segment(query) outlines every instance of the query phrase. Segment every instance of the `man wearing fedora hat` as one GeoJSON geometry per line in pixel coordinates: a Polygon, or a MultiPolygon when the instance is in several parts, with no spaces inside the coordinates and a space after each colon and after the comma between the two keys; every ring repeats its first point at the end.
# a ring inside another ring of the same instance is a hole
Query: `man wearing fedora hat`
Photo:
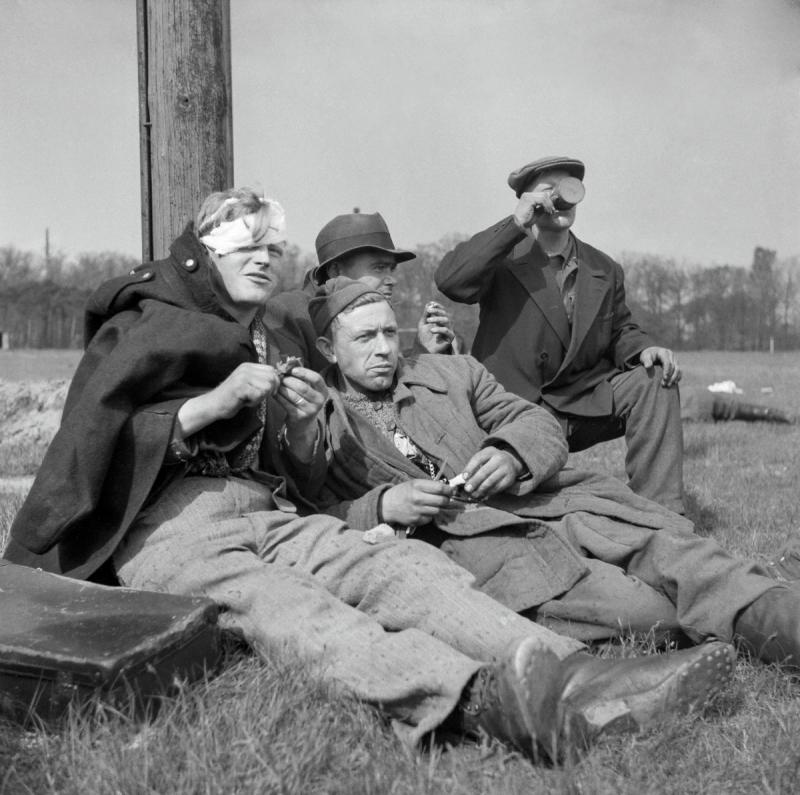
{"type": "Polygon", "coordinates": [[[559,419],[572,452],[624,435],[627,443],[626,470],[632,490],[680,513],[684,512],[682,473],[683,445],[677,384],[681,374],[673,351],[654,345],[633,320],[626,302],[622,267],[604,253],[578,239],[571,231],[576,215],[575,205],[583,198],[584,163],[570,157],[545,157],[534,161],[509,174],[508,183],[518,198],[514,213],[456,247],[443,258],[434,277],[441,292],[455,301],[480,304],[480,320],[472,352],[507,389],[545,407],[559,419]]]}
{"type": "MultiPolygon", "coordinates": [[[[303,289],[287,291],[273,298],[268,305],[269,327],[285,340],[286,351],[300,355],[315,369],[320,369],[327,364],[316,349],[314,332],[308,313],[308,304],[318,287],[330,278],[342,275],[362,282],[381,293],[391,302],[396,281],[395,274],[397,265],[415,258],[414,252],[395,247],[386,222],[379,212],[371,214],[356,212],[336,216],[322,228],[316,238],[315,245],[319,264],[307,273],[303,289]]],[[[444,307],[438,302],[431,301],[426,304],[418,325],[413,352],[451,353],[454,334],[450,317],[444,307]]]]}

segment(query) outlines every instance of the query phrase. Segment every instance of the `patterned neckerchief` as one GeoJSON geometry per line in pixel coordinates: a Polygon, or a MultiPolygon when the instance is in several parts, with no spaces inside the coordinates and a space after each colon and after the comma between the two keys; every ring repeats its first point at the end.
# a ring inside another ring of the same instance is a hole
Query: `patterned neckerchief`
{"type": "MultiPolygon", "coordinates": [[[[252,437],[234,460],[229,460],[224,453],[217,450],[201,450],[191,463],[189,467],[189,473],[212,477],[225,477],[233,473],[242,472],[257,465],[260,447],[263,436],[266,417],[266,398],[257,406],[257,415],[260,422],[259,430],[252,437]]],[[[250,325],[249,330],[257,355],[259,364],[266,364],[268,360],[269,347],[266,335],[266,330],[260,317],[258,315],[250,325]]]]}
{"type": "Polygon", "coordinates": [[[388,438],[401,453],[413,463],[423,469],[432,479],[435,475],[437,468],[433,460],[423,453],[405,433],[397,425],[397,413],[391,391],[387,391],[379,395],[371,396],[347,392],[340,393],[344,403],[351,409],[363,417],[371,425],[388,438]]]}
{"type": "MultiPolygon", "coordinates": [[[[231,471],[236,472],[243,471],[252,467],[258,463],[259,453],[265,427],[267,408],[267,401],[265,397],[257,406],[257,414],[259,421],[259,429],[251,438],[245,447],[231,464],[231,471]]],[[[269,351],[266,329],[260,315],[256,315],[249,328],[251,337],[257,354],[259,364],[267,364],[269,351]]]]}
{"type": "Polygon", "coordinates": [[[393,398],[390,390],[382,393],[371,396],[359,393],[343,392],[341,394],[343,400],[347,406],[363,417],[386,437],[391,439],[397,426],[397,418],[393,398]]]}

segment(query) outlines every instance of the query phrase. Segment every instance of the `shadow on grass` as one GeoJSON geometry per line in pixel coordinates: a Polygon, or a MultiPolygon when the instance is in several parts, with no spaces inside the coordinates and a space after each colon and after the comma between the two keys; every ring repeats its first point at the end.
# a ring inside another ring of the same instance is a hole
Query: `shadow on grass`
{"type": "Polygon", "coordinates": [[[684,459],[690,459],[699,458],[703,459],[707,457],[709,446],[709,439],[704,435],[684,433],[684,459]]]}
{"type": "Polygon", "coordinates": [[[694,493],[687,491],[684,495],[684,502],[686,510],[686,516],[694,523],[696,534],[703,537],[713,536],[718,528],[719,524],[719,515],[713,508],[700,502],[694,493]]]}

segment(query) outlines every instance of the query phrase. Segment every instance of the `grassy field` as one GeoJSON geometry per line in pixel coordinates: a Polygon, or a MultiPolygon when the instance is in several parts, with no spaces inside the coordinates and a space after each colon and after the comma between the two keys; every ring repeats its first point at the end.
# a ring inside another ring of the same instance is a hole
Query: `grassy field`
{"type": "MultiPolygon", "coordinates": [[[[800,685],[778,670],[740,659],[734,683],[706,713],[670,722],[650,734],[602,741],[578,763],[564,768],[536,766],[495,744],[438,745],[415,752],[404,751],[378,713],[331,690],[287,653],[262,661],[239,649],[231,649],[221,675],[204,684],[187,688],[146,724],[97,704],[55,726],[27,731],[0,723],[0,793],[360,793],[449,793],[463,795],[486,793],[796,793],[800,771],[800,685]]],[[[737,423],[685,425],[685,475],[690,514],[702,532],[737,554],[764,557],[778,549],[800,526],[797,494],[800,427],[737,423]]],[[[681,354],[686,383],[701,385],[732,378],[746,393],[744,397],[800,413],[800,354],[696,354],[681,354]]],[[[622,475],[623,446],[616,441],[572,457],[574,463],[622,475]]],[[[0,493],[0,542],[22,500],[20,491],[0,493]]],[[[632,640],[604,653],[629,654],[646,650],[646,641],[632,640]]]]}
{"type": "Polygon", "coordinates": [[[0,381],[37,381],[45,379],[71,378],[82,354],[82,350],[61,350],[53,349],[37,350],[25,349],[13,350],[0,351],[0,381]]]}

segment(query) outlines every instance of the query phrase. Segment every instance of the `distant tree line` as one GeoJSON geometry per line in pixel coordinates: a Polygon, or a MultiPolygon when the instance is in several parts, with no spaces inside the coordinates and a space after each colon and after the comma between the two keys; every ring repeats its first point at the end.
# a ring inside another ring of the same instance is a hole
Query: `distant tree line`
{"type": "MultiPolygon", "coordinates": [[[[139,259],[116,252],[85,253],[72,259],[61,253],[45,257],[10,246],[0,247],[0,333],[7,335],[13,348],[83,348],[83,318],[85,305],[92,291],[105,280],[125,274],[141,263],[139,259]]],[[[297,246],[289,246],[285,266],[281,272],[281,289],[288,289],[302,283],[302,273],[311,263],[311,255],[303,255],[297,246]]]]}
{"type": "MultiPolygon", "coordinates": [[[[775,251],[758,247],[749,268],[727,265],[711,267],[682,263],[655,255],[625,254],[619,259],[625,270],[628,302],[637,321],[660,343],[676,349],[768,350],[771,340],[777,350],[800,349],[800,302],[798,298],[799,257],[779,261],[775,251]]],[[[0,332],[9,335],[14,348],[78,348],[83,346],[83,311],[91,291],[105,279],[125,274],[140,263],[136,258],[115,252],[86,253],[71,259],[60,253],[45,258],[10,246],[0,247],[0,332]]],[[[442,257],[466,236],[449,235],[436,242],[416,247],[417,259],[399,266],[396,272],[395,307],[405,343],[412,339],[425,302],[438,299],[452,314],[456,330],[468,348],[478,324],[477,307],[450,302],[436,290],[433,275],[442,257]]],[[[302,285],[305,272],[317,262],[314,256],[293,245],[288,248],[280,268],[279,289],[291,289],[302,285]]]]}
{"type": "Polygon", "coordinates": [[[659,342],[675,349],[692,350],[704,349],[748,351],[769,350],[771,343],[776,350],[800,349],[800,303],[798,299],[798,276],[800,272],[800,259],[796,256],[780,262],[774,250],[756,246],[750,268],[728,265],[705,267],[697,265],[680,265],[669,259],[648,255],[625,255],[620,260],[625,270],[628,302],[638,322],[659,342]]]}
{"type": "Polygon", "coordinates": [[[87,299],[94,287],[104,280],[126,272],[138,263],[133,258],[114,252],[82,254],[72,261],[60,252],[46,258],[9,246],[0,247],[0,331],[9,337],[14,348],[73,348],[82,346],[83,332],[83,310],[87,299]]]}
{"type": "MultiPolygon", "coordinates": [[[[636,321],[660,344],[679,350],[769,350],[771,340],[776,350],[800,349],[800,302],[799,298],[800,256],[779,261],[775,251],[757,246],[750,268],[729,265],[706,267],[696,264],[677,263],[671,259],[653,255],[625,254],[619,259],[625,270],[627,300],[636,321]]],[[[418,261],[399,267],[396,306],[401,326],[410,329],[416,325],[423,303],[433,298],[444,303],[453,315],[455,328],[469,347],[478,325],[477,307],[450,302],[436,291],[433,275],[443,256],[465,237],[452,235],[435,243],[417,247],[418,261]]]]}

